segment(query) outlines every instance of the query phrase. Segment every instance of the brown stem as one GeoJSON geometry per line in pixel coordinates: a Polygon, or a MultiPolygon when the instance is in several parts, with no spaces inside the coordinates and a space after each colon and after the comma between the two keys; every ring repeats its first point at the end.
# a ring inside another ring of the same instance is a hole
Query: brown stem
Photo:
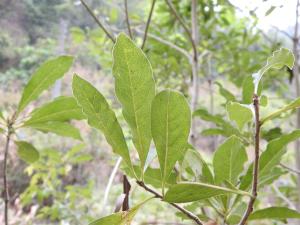
{"type": "Polygon", "coordinates": [[[90,8],[86,3],[84,0],[80,0],[83,5],[91,16],[92,16],[95,21],[99,26],[105,33],[110,40],[114,43],[115,43],[115,39],[112,34],[109,33],[109,32],[100,21],[93,12],[90,8]]]}
{"type": "Polygon", "coordinates": [[[124,0],[125,12],[126,21],[128,32],[129,35],[131,39],[133,38],[131,30],[129,18],[128,11],[128,5],[127,0],[124,0]]]}
{"type": "Polygon", "coordinates": [[[147,21],[145,30],[143,40],[141,47],[141,49],[143,49],[145,45],[147,38],[148,31],[150,24],[151,20],[155,5],[156,1],[157,0],[153,0],[152,3],[151,7],[147,21]]]}
{"type": "Polygon", "coordinates": [[[197,49],[195,41],[192,36],[192,33],[191,32],[183,20],[179,15],[173,5],[170,1],[171,0],[166,0],[166,2],[170,10],[170,11],[175,17],[184,29],[189,38],[192,45],[192,46],[194,53],[194,58],[197,54],[197,49]]]}
{"type": "MultiPolygon", "coordinates": [[[[178,205],[175,203],[168,203],[183,213],[192,220],[196,222],[196,224],[203,225],[204,223],[195,215],[191,212],[178,205]]],[[[140,181],[136,181],[137,184],[148,192],[153,194],[155,198],[163,199],[163,196],[159,194],[159,193],[152,189],[147,186],[144,182],[140,181]]]]}
{"type": "Polygon", "coordinates": [[[122,206],[122,210],[124,211],[128,211],[129,209],[129,194],[131,187],[131,186],[128,180],[126,175],[123,175],[123,192],[125,195],[125,196],[122,206]]]}
{"type": "Polygon", "coordinates": [[[239,224],[239,225],[243,225],[247,223],[248,218],[253,210],[254,204],[257,197],[258,182],[259,164],[259,157],[260,137],[260,125],[261,127],[259,116],[259,99],[258,95],[254,94],[253,99],[253,103],[255,115],[255,155],[253,171],[253,175],[252,192],[252,196],[249,201],[246,212],[244,214],[239,224]]]}

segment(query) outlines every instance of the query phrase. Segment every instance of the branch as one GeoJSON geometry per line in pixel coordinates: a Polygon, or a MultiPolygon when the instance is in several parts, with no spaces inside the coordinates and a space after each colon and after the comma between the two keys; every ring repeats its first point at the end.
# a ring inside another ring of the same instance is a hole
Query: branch
{"type": "Polygon", "coordinates": [[[156,0],[153,0],[152,3],[151,7],[147,21],[145,30],[143,40],[141,47],[141,49],[143,49],[147,39],[148,30],[150,25],[151,20],[153,12],[155,6],[156,0]]]}
{"type": "Polygon", "coordinates": [[[191,42],[194,53],[194,56],[198,55],[197,54],[197,49],[195,41],[192,36],[192,33],[191,32],[183,20],[179,15],[173,5],[170,1],[171,0],[166,0],[166,2],[170,10],[170,11],[175,17],[182,26],[184,29],[186,33],[187,34],[190,41],[191,42]]]}
{"type": "Polygon", "coordinates": [[[254,161],[253,174],[252,195],[250,199],[248,204],[247,209],[240,222],[239,221],[239,225],[245,225],[253,209],[254,204],[257,197],[258,181],[259,158],[260,138],[260,129],[259,110],[259,97],[255,94],[254,93],[253,99],[253,103],[255,114],[255,157],[254,161]]]}
{"type": "Polygon", "coordinates": [[[298,170],[285,165],[286,164],[280,163],[279,165],[284,168],[290,171],[291,172],[295,173],[300,175],[300,171],[298,170]]]}
{"type": "Polygon", "coordinates": [[[271,26],[272,28],[276,30],[276,31],[281,33],[288,37],[289,39],[293,40],[293,36],[292,36],[287,32],[283,30],[282,30],[275,26],[271,26]]]}
{"type": "Polygon", "coordinates": [[[112,34],[109,33],[109,32],[100,21],[89,7],[84,0],[80,0],[83,5],[91,16],[92,16],[95,21],[99,26],[105,33],[110,40],[114,43],[115,43],[115,39],[112,34]]]}
{"type": "Polygon", "coordinates": [[[110,190],[114,179],[117,173],[119,167],[122,161],[122,159],[123,158],[119,157],[113,169],[109,178],[109,180],[104,193],[103,204],[103,211],[105,211],[105,209],[107,202],[110,190]]]}
{"type": "Polygon", "coordinates": [[[127,0],[124,0],[125,12],[126,22],[129,35],[131,39],[133,38],[131,30],[129,18],[128,11],[128,7],[127,0]]]}
{"type": "MultiPolygon", "coordinates": [[[[191,212],[178,205],[174,203],[168,203],[183,213],[188,217],[196,222],[196,223],[200,225],[204,225],[204,223],[195,215],[191,212]]],[[[155,198],[163,199],[163,196],[158,193],[154,190],[145,185],[142,181],[136,181],[137,184],[144,189],[149,192],[153,194],[155,198]]]]}
{"type": "MultiPolygon", "coordinates": [[[[188,59],[189,63],[191,63],[192,59],[190,54],[184,49],[171,42],[161,38],[153,34],[148,33],[148,36],[153,39],[159,42],[168,46],[173,49],[182,54],[188,59]]],[[[135,30],[139,33],[142,33],[142,31],[138,29],[135,30]]]]}

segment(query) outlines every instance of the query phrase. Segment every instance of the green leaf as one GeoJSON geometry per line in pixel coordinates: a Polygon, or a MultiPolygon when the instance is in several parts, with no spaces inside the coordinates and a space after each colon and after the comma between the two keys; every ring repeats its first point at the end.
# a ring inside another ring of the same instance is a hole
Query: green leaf
{"type": "Polygon", "coordinates": [[[268,100],[267,96],[263,95],[260,97],[260,104],[262,107],[266,107],[268,104],[268,100]]]}
{"type": "Polygon", "coordinates": [[[214,178],[211,171],[209,167],[202,157],[198,151],[192,148],[191,148],[186,151],[183,162],[182,163],[182,169],[185,170],[189,171],[189,169],[196,179],[196,181],[197,181],[209,183],[213,184],[214,182],[214,178]]]}
{"type": "Polygon", "coordinates": [[[62,96],[55,99],[51,102],[43,105],[32,112],[31,115],[30,119],[25,122],[24,125],[25,126],[29,125],[33,123],[40,123],[52,121],[67,121],[73,119],[80,120],[85,118],[83,113],[81,107],[78,106],[77,103],[76,99],[72,97],[66,97],[62,96]]]}
{"type": "MultiPolygon", "coordinates": [[[[245,104],[251,104],[253,101],[253,96],[255,88],[255,86],[253,82],[253,77],[250,75],[244,79],[242,86],[242,102],[245,104]]],[[[262,90],[262,82],[260,82],[258,88],[258,95],[260,95],[262,90]]]]}
{"type": "MultiPolygon", "coordinates": [[[[285,146],[290,143],[294,141],[300,137],[300,130],[296,130],[288,134],[285,134],[280,137],[269,142],[266,149],[261,155],[259,161],[259,177],[267,176],[273,168],[279,164],[282,158],[286,151],[285,146]]],[[[250,187],[250,186],[252,182],[252,178],[253,162],[249,167],[247,172],[246,174],[243,178],[240,187],[240,189],[245,190],[250,187]]]]}
{"type": "Polygon", "coordinates": [[[187,143],[190,130],[191,120],[191,112],[188,104],[184,96],[178,92],[167,90],[165,90],[156,95],[154,99],[152,104],[151,123],[151,130],[154,141],[156,148],[161,170],[162,176],[162,188],[164,193],[164,188],[166,179],[168,178],[176,163],[183,156],[183,152],[186,148],[187,143]]]}
{"type": "Polygon", "coordinates": [[[140,208],[147,202],[153,198],[149,198],[151,199],[148,199],[143,202],[132,208],[128,211],[124,211],[116,213],[110,215],[99,219],[94,221],[88,225],[130,225],[134,217],[137,213],[140,208]]]}
{"type": "Polygon", "coordinates": [[[217,196],[229,194],[237,194],[241,195],[252,196],[248,193],[243,191],[231,189],[214,185],[202,183],[197,183],[183,182],[185,183],[181,183],[171,186],[167,192],[164,198],[165,201],[175,203],[183,203],[197,201],[217,196]]]}
{"type": "Polygon", "coordinates": [[[64,122],[54,121],[50,122],[38,123],[34,123],[27,125],[27,126],[46,133],[50,132],[62,136],[67,137],[71,137],[78,140],[82,140],[79,130],[73,126],[68,123],[64,122]]]}
{"type": "Polygon", "coordinates": [[[15,141],[16,146],[17,144],[18,150],[18,154],[21,159],[30,164],[33,163],[39,159],[39,153],[33,145],[27,142],[23,141],[15,141]]]}
{"type": "Polygon", "coordinates": [[[227,105],[227,109],[228,115],[230,120],[235,121],[235,122],[240,130],[242,130],[244,126],[247,122],[251,121],[253,116],[252,112],[250,108],[246,106],[236,102],[229,102],[227,105]]]}
{"type": "Polygon", "coordinates": [[[223,87],[219,82],[215,82],[216,86],[217,84],[219,88],[219,93],[228,101],[236,101],[235,96],[228,90],[223,87]]]}
{"type": "Polygon", "coordinates": [[[249,220],[253,220],[268,219],[268,220],[273,219],[277,220],[288,219],[300,219],[300,213],[295,210],[284,207],[270,207],[268,208],[267,208],[255,211],[249,216],[249,220]]]}
{"type": "Polygon", "coordinates": [[[122,157],[125,162],[132,172],[134,173],[127,145],[125,141],[124,135],[119,123],[114,112],[113,111],[102,94],[88,82],[76,75],[74,75],[73,80],[73,93],[78,102],[78,104],[82,107],[83,111],[87,117],[89,125],[102,131],[107,141],[111,146],[114,152],[122,157]]]}
{"type": "Polygon", "coordinates": [[[231,183],[236,184],[239,176],[243,171],[245,162],[247,161],[247,154],[242,142],[241,142],[239,138],[235,136],[231,136],[218,148],[214,155],[213,162],[214,171],[215,175],[215,180],[216,184],[220,184],[226,180],[231,183]]]}
{"type": "Polygon", "coordinates": [[[261,124],[265,123],[266,121],[271,120],[278,117],[279,116],[283,113],[300,107],[300,98],[297,98],[297,99],[293,101],[287,105],[276,111],[266,117],[261,120],[261,124]]]}
{"type": "Polygon", "coordinates": [[[19,103],[18,109],[17,113],[20,113],[29,103],[37,98],[43,91],[47,89],[52,85],[68,71],[71,66],[73,62],[73,57],[69,56],[61,56],[54,59],[48,61],[41,65],[32,76],[31,80],[28,83],[25,87],[23,91],[22,97],[19,103]]]}
{"type": "Polygon", "coordinates": [[[295,59],[293,53],[288,49],[284,48],[280,48],[280,49],[274,52],[272,56],[268,58],[267,63],[265,66],[256,73],[252,75],[254,86],[254,93],[258,94],[258,87],[261,79],[265,72],[272,68],[276,69],[280,69],[285,66],[289,67],[291,70],[293,66],[295,59]]]}
{"type": "Polygon", "coordinates": [[[113,51],[114,64],[113,65],[113,72],[115,79],[115,90],[118,98],[122,105],[124,118],[128,123],[132,131],[133,138],[133,142],[138,152],[141,163],[141,167],[143,170],[151,142],[151,103],[155,95],[155,84],[152,73],[152,69],[150,63],[141,49],[136,46],[126,35],[121,33],[117,38],[113,51]]]}

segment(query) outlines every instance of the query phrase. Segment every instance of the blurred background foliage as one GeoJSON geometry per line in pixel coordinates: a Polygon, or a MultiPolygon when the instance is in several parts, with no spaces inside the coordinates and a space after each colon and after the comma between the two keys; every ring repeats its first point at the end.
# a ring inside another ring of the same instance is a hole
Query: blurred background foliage
{"type": "MultiPolygon", "coordinates": [[[[122,190],[121,181],[122,175],[119,171],[113,182],[114,186],[110,190],[108,200],[104,202],[104,192],[111,172],[117,160],[116,156],[112,155],[104,137],[82,123],[78,124],[86,145],[52,135],[25,132],[20,135],[31,139],[40,149],[41,157],[39,161],[29,166],[17,159],[14,149],[10,155],[9,188],[12,201],[13,224],[85,224],[92,219],[112,212],[116,201],[122,190]]],[[[76,62],[72,71],[82,75],[92,82],[110,101],[118,112],[121,122],[125,123],[121,116],[120,108],[114,94],[111,71],[112,65],[112,58],[111,54],[112,44],[86,11],[79,1],[67,0],[29,0],[16,1],[0,0],[0,108],[9,111],[8,105],[16,105],[22,88],[34,70],[45,60],[60,54],[70,54],[76,56],[76,62]]],[[[259,21],[265,19],[257,16],[255,9],[242,14],[238,4],[225,0],[199,0],[198,11],[199,19],[200,85],[198,106],[212,116],[216,113],[226,121],[225,105],[227,101],[242,98],[241,89],[246,78],[260,68],[272,52],[280,47],[292,47],[290,38],[278,29],[271,27],[265,29],[259,28],[259,21]]],[[[193,50],[184,30],[171,13],[163,0],[157,0],[144,51],[150,59],[158,89],[171,88],[181,91],[189,98],[192,81],[190,62],[184,55],[162,40],[175,44],[189,53],[193,50]]],[[[266,113],[292,99],[295,94],[293,85],[293,74],[285,68],[280,71],[272,71],[264,80],[264,86],[268,91],[269,98],[266,113]]],[[[89,0],[87,2],[97,16],[112,33],[127,32],[123,0],[89,0]]],[[[206,129],[225,126],[223,122],[216,124],[208,122],[203,117],[197,121],[197,147],[208,161],[211,161],[211,154],[226,135],[220,135],[206,129]]],[[[165,224],[159,221],[172,221],[185,224],[190,223],[175,215],[175,211],[165,204],[159,204],[157,200],[150,203],[146,211],[138,214],[134,224],[165,224]]],[[[135,41],[140,45],[151,2],[146,0],[128,0],[129,15],[135,41]]],[[[275,182],[279,190],[294,201],[298,201],[296,175],[290,172],[275,182]]],[[[264,131],[264,139],[270,140],[280,133],[289,131],[294,125],[294,116],[286,115],[286,122],[282,125],[278,120],[267,125],[270,130],[264,131]]],[[[55,97],[57,93],[71,95],[71,73],[62,82],[44,95],[41,101],[55,97]]],[[[172,1],[182,19],[190,26],[191,11],[190,0],[172,1]]],[[[133,183],[132,203],[144,198],[146,194],[136,191],[137,187],[133,183]]],[[[283,5],[278,4],[274,6],[270,3],[270,9],[265,11],[266,18],[283,5]]],[[[262,199],[259,205],[283,200],[275,194],[273,199],[262,199]]],[[[286,164],[294,165],[293,153],[289,151],[284,160],[286,164]]],[[[295,26],[291,20],[290,27],[295,26]]],[[[127,130],[126,137],[130,136],[127,130]]],[[[274,191],[270,186],[269,191],[274,191]]]]}

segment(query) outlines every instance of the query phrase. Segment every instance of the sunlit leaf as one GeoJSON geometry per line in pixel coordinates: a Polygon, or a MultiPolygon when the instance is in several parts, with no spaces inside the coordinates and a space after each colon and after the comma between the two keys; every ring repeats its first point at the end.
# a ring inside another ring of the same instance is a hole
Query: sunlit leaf
{"type": "Polygon", "coordinates": [[[250,196],[250,194],[246,192],[238,190],[231,189],[214,185],[202,183],[195,183],[183,182],[185,183],[181,183],[171,186],[167,192],[164,198],[164,200],[168,202],[179,203],[191,202],[206,199],[217,196],[229,194],[234,194],[250,196]]]}
{"type": "Polygon", "coordinates": [[[229,102],[227,105],[227,109],[228,115],[230,120],[234,121],[236,123],[240,130],[242,130],[244,126],[247,122],[251,121],[253,116],[251,109],[248,107],[236,102],[229,102]]]}
{"type": "Polygon", "coordinates": [[[25,122],[23,126],[26,126],[33,123],[40,123],[52,121],[67,121],[73,119],[79,120],[84,119],[84,115],[83,115],[81,107],[78,106],[77,103],[76,99],[72,97],[58,97],[51,102],[43,105],[32,112],[31,115],[30,119],[25,122]]]}
{"type": "Polygon", "coordinates": [[[162,187],[164,190],[164,185],[166,180],[174,167],[176,162],[183,156],[183,152],[186,148],[187,143],[190,129],[191,121],[191,114],[189,106],[184,96],[178,92],[167,90],[159,93],[154,99],[152,104],[151,125],[151,130],[154,141],[156,148],[161,170],[162,176],[162,187]]]}
{"type": "Polygon", "coordinates": [[[18,149],[17,151],[20,158],[26,162],[30,164],[33,163],[39,159],[39,153],[33,145],[27,142],[23,141],[15,141],[15,143],[18,147],[18,149]]]}
{"type": "Polygon", "coordinates": [[[122,105],[123,113],[125,119],[128,123],[132,132],[134,144],[138,152],[141,163],[141,168],[143,168],[146,160],[150,145],[151,137],[151,103],[155,95],[155,85],[152,73],[152,69],[150,63],[142,50],[133,43],[125,34],[121,33],[117,38],[116,43],[113,49],[113,55],[114,61],[113,68],[113,72],[115,79],[115,90],[118,98],[122,105]]]}
{"type": "Polygon", "coordinates": [[[261,124],[262,124],[268,121],[269,120],[271,120],[278,117],[279,116],[283,113],[300,107],[300,98],[297,98],[297,99],[293,101],[287,105],[278,110],[277,110],[266,117],[262,119],[261,120],[261,124]]]}
{"type": "Polygon", "coordinates": [[[73,62],[73,57],[69,56],[61,56],[54,59],[48,61],[41,65],[32,76],[30,80],[24,89],[21,100],[20,100],[17,113],[20,113],[29,103],[37,98],[43,91],[47,89],[52,85],[68,71],[71,66],[73,62]]]}
{"type": "Polygon", "coordinates": [[[50,132],[62,136],[67,137],[71,137],[78,140],[82,140],[79,130],[73,126],[68,123],[64,122],[54,121],[51,122],[37,123],[28,124],[27,126],[46,133],[50,132]]]}
{"type": "Polygon", "coordinates": [[[288,219],[300,219],[300,213],[295,210],[284,207],[270,207],[268,208],[267,208],[255,211],[250,215],[249,220],[257,220],[266,219],[268,220],[273,219],[277,220],[288,219]]]}
{"type": "Polygon", "coordinates": [[[148,199],[136,206],[132,208],[128,211],[124,211],[116,213],[110,215],[99,219],[94,221],[88,225],[130,225],[133,219],[137,213],[140,208],[147,202],[153,198],[149,198],[151,199],[148,199]]]}
{"type": "Polygon", "coordinates": [[[214,171],[216,184],[220,184],[226,180],[236,185],[239,176],[243,171],[245,162],[247,161],[247,154],[245,148],[239,138],[235,136],[231,136],[231,137],[227,139],[224,143],[219,146],[214,155],[213,162],[214,171]]]}
{"type": "Polygon", "coordinates": [[[127,165],[131,170],[134,173],[127,145],[125,141],[124,135],[119,123],[114,112],[110,107],[103,95],[94,87],[89,83],[83,79],[74,74],[72,88],[73,86],[73,93],[78,102],[78,104],[82,107],[83,111],[87,117],[89,125],[98,129],[102,131],[107,141],[111,146],[114,152],[122,157],[127,165]]]}

